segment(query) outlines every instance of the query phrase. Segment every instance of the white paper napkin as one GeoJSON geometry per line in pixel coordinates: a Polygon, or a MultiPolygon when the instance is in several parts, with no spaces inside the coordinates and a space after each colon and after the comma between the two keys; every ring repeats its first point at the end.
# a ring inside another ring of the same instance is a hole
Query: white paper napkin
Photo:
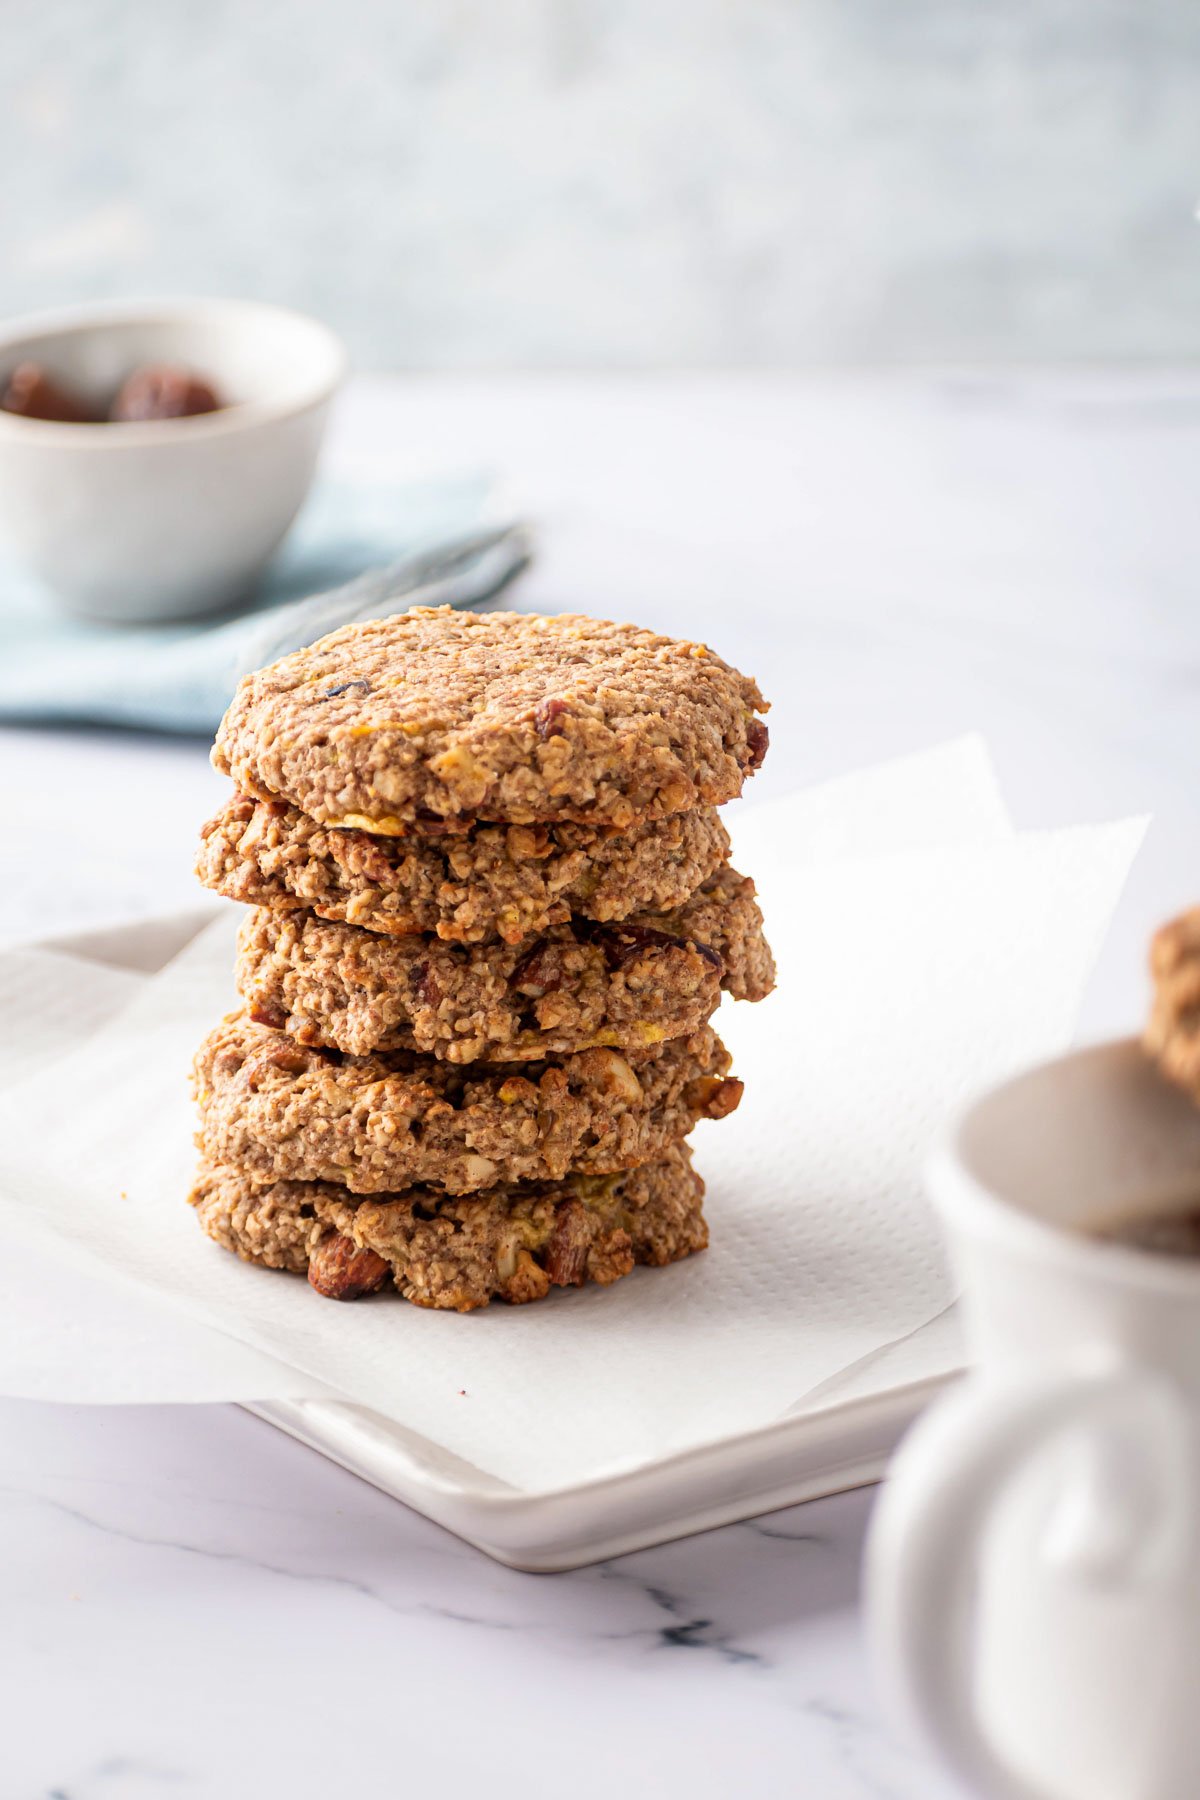
{"type": "MultiPolygon", "coordinates": [[[[981,746],[972,741],[744,814],[734,827],[738,866],[756,877],[781,968],[779,992],[759,1007],[724,1007],[720,1023],[748,1089],[740,1112],[696,1133],[696,1158],[709,1187],[710,1252],[667,1271],[640,1271],[608,1292],[581,1290],[521,1310],[498,1307],[467,1317],[422,1312],[386,1297],[342,1308],[318,1299],[303,1282],[247,1267],[204,1241],[183,1199],[194,1163],[184,1075],[195,1045],[231,999],[233,917],[226,913],[94,1036],[11,1088],[0,1105],[0,1229],[48,1257],[128,1282],[257,1352],[257,1373],[231,1358],[226,1375],[245,1399],[245,1380],[304,1381],[372,1407],[490,1473],[530,1491],[569,1484],[770,1420],[885,1347],[908,1340],[944,1311],[949,1297],[932,1222],[919,1188],[919,1166],[937,1122],[966,1094],[1067,1043],[1078,998],[1142,831],[1139,821],[1013,838],[981,746]]],[[[124,1370],[122,1398],[163,1399],[148,1343],[124,1370]]],[[[26,1001],[3,992],[13,1037],[30,1015],[26,1001]]],[[[77,995],[91,984],[87,964],[70,972],[77,995]]]]}
{"type": "MultiPolygon", "coordinates": [[[[111,1270],[64,1260],[58,1238],[42,1242],[22,1240],[19,1255],[0,1256],[0,1391],[9,1397],[72,1402],[213,1401],[331,1397],[323,1384],[170,1308],[158,1294],[123,1282],[115,1289],[111,1270]]],[[[147,975],[97,960],[81,963],[77,956],[35,947],[10,952],[0,960],[0,1000],[6,1028],[0,1035],[0,1084],[6,1086],[59,1062],[67,1051],[82,1048],[146,986],[147,975]]]]}

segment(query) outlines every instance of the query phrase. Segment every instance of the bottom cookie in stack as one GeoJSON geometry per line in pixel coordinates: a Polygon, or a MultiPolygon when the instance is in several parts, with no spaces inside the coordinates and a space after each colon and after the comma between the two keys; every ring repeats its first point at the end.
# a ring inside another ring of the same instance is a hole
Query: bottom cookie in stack
{"type": "Polygon", "coordinates": [[[205,1233],[243,1259],[274,1269],[305,1273],[315,1290],[333,1299],[353,1300],[392,1283],[407,1300],[424,1307],[470,1312],[497,1297],[518,1304],[543,1298],[551,1288],[611,1283],[641,1264],[663,1267],[706,1247],[708,1234],[701,1208],[704,1187],[682,1142],[641,1167],[601,1176],[566,1175],[562,1180],[518,1183],[455,1198],[427,1185],[366,1197],[327,1181],[258,1181],[230,1166],[203,1164],[190,1197],[205,1233]]]}

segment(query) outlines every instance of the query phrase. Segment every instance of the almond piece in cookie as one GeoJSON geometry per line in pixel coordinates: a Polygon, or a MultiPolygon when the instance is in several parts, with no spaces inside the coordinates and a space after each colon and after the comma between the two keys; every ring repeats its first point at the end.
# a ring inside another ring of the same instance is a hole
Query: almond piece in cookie
{"type": "Polygon", "coordinates": [[[349,1301],[378,1291],[388,1279],[389,1269],[386,1261],[372,1250],[358,1247],[351,1238],[335,1234],[322,1240],[313,1249],[307,1271],[309,1283],[322,1295],[336,1300],[349,1301]]]}

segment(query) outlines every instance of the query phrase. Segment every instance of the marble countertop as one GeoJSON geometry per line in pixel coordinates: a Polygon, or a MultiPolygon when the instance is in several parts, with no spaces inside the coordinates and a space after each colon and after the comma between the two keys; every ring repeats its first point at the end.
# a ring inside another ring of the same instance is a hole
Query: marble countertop
{"type": "MultiPolygon", "coordinates": [[[[240,1800],[241,1796],[391,1795],[413,1785],[448,1795],[640,1794],[823,1800],[941,1800],[951,1792],[881,1719],[862,1651],[857,1568],[871,1494],[847,1495],[565,1576],[530,1577],[506,1571],[235,1408],[84,1409],[1,1402],[0,1483],[6,1530],[0,1658],[7,1704],[4,1793],[33,1800],[240,1800]]],[[[1083,1037],[1135,1029],[1144,1003],[1143,944],[1154,922],[1200,895],[1200,796],[1193,777],[1200,632],[1192,534],[1194,473],[1200,462],[1200,374],[1060,374],[415,379],[358,383],[339,410],[330,457],[343,470],[500,467],[541,527],[541,555],[525,591],[536,605],[602,611],[705,637],[760,678],[776,705],[760,792],[776,791],[978,728],[989,739],[1017,824],[1035,826],[1150,812],[1156,817],[1083,1008],[1083,1037]]],[[[0,942],[190,903],[194,829],[222,789],[199,744],[86,732],[0,732],[9,835],[22,860],[0,895],[0,942]]]]}

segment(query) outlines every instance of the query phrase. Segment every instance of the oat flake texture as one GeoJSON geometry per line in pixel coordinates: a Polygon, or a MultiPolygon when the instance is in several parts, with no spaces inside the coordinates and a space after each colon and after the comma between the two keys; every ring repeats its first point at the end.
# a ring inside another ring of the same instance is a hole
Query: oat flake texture
{"type": "Polygon", "coordinates": [[[194,1079],[201,1120],[199,1142],[206,1156],[262,1180],[294,1179],[335,1181],[358,1193],[378,1193],[429,1182],[457,1195],[513,1181],[560,1179],[570,1171],[602,1175],[654,1160],[687,1134],[700,1117],[725,1116],[740,1101],[741,1084],[727,1078],[730,1058],[710,1027],[634,1055],[599,1047],[559,1061],[457,1066],[400,1052],[352,1058],[303,1046],[237,1012],[210,1034],[197,1054],[194,1079]]]}
{"type": "Polygon", "coordinates": [[[213,761],[245,794],[288,802],[323,824],[348,825],[389,836],[443,820],[482,819],[519,823],[568,820],[619,827],[734,798],[766,753],[767,730],[757,716],[767,705],[755,684],[702,645],[579,615],[480,614],[422,607],[392,618],[347,627],[243,679],[218,732],[213,761]]]}
{"type": "Polygon", "coordinates": [[[723,991],[741,999],[761,1000],[773,986],[774,968],[752,882],[726,865],[673,913],[639,915],[603,926],[575,919],[518,944],[454,945],[429,936],[391,937],[323,920],[311,912],[250,909],[240,930],[237,984],[252,1018],[303,1043],[360,1055],[378,1050],[409,1049],[457,1063],[537,1059],[603,1046],[634,1051],[695,1032],[717,1008],[723,991]]]}
{"type": "Polygon", "coordinates": [[[727,834],[714,808],[700,808],[637,826],[627,833],[569,823],[550,825],[477,824],[461,832],[384,837],[360,830],[322,826],[294,807],[238,795],[204,826],[196,870],[201,882],[229,899],[280,909],[306,907],[321,916],[387,935],[430,933],[451,942],[480,943],[498,939],[511,944],[574,915],[598,921],[619,920],[636,911],[663,911],[680,905],[720,866],[730,850],[727,834]]]}
{"type": "Polygon", "coordinates": [[[390,1286],[414,1304],[441,1310],[471,1311],[497,1297],[518,1304],[543,1298],[555,1287],[610,1284],[640,1264],[663,1266],[706,1247],[707,1230],[701,1209],[703,1185],[691,1167],[690,1152],[680,1144],[656,1162],[609,1177],[567,1177],[560,1181],[498,1187],[483,1194],[454,1198],[425,1186],[365,1200],[331,1183],[286,1181],[258,1184],[233,1168],[202,1166],[190,1198],[205,1233],[243,1260],[304,1275],[327,1297],[352,1300],[390,1286]]]}

